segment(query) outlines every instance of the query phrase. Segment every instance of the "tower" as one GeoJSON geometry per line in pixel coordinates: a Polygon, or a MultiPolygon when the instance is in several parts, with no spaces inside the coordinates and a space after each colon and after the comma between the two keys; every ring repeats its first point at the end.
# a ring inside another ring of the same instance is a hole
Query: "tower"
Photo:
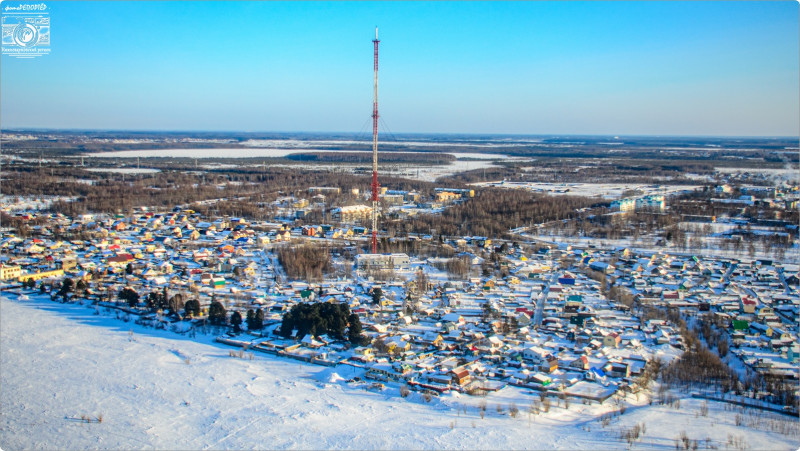
{"type": "Polygon", "coordinates": [[[373,161],[372,182],[371,186],[372,190],[372,222],[371,245],[371,254],[377,254],[377,225],[378,203],[378,180],[377,176],[378,166],[377,160],[378,138],[378,52],[379,43],[377,26],[375,32],[375,39],[373,40],[374,48],[374,81],[373,112],[372,116],[373,120],[373,161]]]}

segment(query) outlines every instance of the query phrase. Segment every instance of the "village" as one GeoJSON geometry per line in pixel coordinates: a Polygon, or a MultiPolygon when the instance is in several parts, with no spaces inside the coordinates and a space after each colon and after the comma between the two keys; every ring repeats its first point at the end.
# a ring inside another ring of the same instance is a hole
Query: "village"
{"type": "MultiPolygon", "coordinates": [[[[1,275],[4,290],[18,293],[18,300],[43,295],[60,302],[89,301],[92,308],[115,312],[118,318],[185,335],[218,334],[217,341],[250,352],[260,352],[327,366],[349,365],[362,371],[349,382],[379,389],[389,383],[435,396],[451,390],[484,397],[511,384],[541,394],[601,403],[615,394],[638,393],[649,384],[648,367],[665,365],[680,358],[686,348],[684,333],[675,318],[685,319],[690,330],[712,323],[714,332],[703,339],[744,382],[758,376],[797,386],[799,353],[797,320],[800,303],[798,266],[765,259],[743,260],[685,253],[573,247],[567,243],[495,240],[485,237],[447,237],[411,236],[404,239],[451,247],[457,252],[453,257],[416,257],[402,253],[364,254],[360,250],[367,241],[366,228],[347,224],[363,216],[362,208],[339,208],[332,212],[339,225],[293,226],[290,221],[307,202],[281,198],[277,203],[283,223],[255,222],[229,217],[207,217],[181,206],[168,213],[139,208],[132,216],[91,214],[75,218],[29,210],[7,212],[34,223],[27,237],[3,234],[1,275]],[[281,334],[282,319],[296,304],[341,304],[360,321],[358,340],[345,340],[323,334],[281,334]],[[317,281],[289,278],[277,253],[281,246],[329,246],[333,270],[317,281]],[[447,265],[457,260],[468,266],[457,275],[447,265]]],[[[451,202],[474,195],[474,191],[437,189],[435,202],[451,202]]],[[[776,403],[773,395],[748,384],[736,389],[736,393],[776,403]]],[[[402,204],[410,199],[407,193],[385,193],[402,204]]],[[[786,407],[797,406],[796,389],[786,407]]]]}

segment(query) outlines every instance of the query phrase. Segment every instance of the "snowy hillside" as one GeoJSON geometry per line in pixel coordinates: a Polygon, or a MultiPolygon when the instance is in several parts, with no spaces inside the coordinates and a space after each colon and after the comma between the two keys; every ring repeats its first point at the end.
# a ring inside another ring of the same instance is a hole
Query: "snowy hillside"
{"type": "Polygon", "coordinates": [[[284,449],[428,449],[550,449],[627,448],[619,433],[642,422],[647,429],[634,446],[638,448],[673,449],[682,430],[701,447],[771,449],[798,449],[797,424],[787,417],[732,409],[721,403],[710,403],[707,417],[700,413],[702,401],[686,398],[680,400],[680,408],[650,405],[632,398],[626,412],[603,425],[600,414],[619,409],[612,401],[589,406],[573,401],[567,410],[554,399],[550,412],[529,416],[528,407],[538,396],[510,387],[485,399],[488,406],[483,420],[478,407],[483,398],[449,395],[426,402],[416,392],[402,399],[397,386],[387,386],[384,391],[368,390],[367,385],[344,382],[358,374],[348,367],[327,368],[260,354],[231,357],[231,348],[213,343],[211,335],[189,340],[169,332],[155,331],[99,314],[92,307],[57,303],[34,296],[27,302],[5,293],[0,301],[0,446],[4,449],[284,449]],[[513,419],[507,410],[515,402],[521,412],[513,419]]]}

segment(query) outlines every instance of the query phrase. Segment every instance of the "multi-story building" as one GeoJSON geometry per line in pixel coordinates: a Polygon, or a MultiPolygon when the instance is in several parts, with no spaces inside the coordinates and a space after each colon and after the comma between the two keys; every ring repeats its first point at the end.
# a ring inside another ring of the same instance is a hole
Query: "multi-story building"
{"type": "Polygon", "coordinates": [[[6,280],[19,278],[21,274],[21,267],[18,265],[0,265],[0,280],[6,280]]]}
{"type": "Polygon", "coordinates": [[[399,253],[394,253],[390,254],[360,254],[356,256],[356,266],[358,270],[408,270],[410,267],[410,260],[407,254],[399,253]]]}
{"type": "Polygon", "coordinates": [[[331,211],[334,220],[345,222],[352,222],[371,218],[372,210],[372,206],[362,205],[353,205],[337,208],[331,211]]]}

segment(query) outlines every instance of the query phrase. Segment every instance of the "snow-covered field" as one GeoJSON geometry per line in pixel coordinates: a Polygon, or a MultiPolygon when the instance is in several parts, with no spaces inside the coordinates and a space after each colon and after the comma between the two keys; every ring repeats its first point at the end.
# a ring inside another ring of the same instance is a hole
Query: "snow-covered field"
{"type": "Polygon", "coordinates": [[[686,191],[691,191],[702,187],[698,185],[658,185],[635,183],[613,183],[609,184],[599,183],[563,183],[494,181],[473,183],[470,185],[481,187],[491,186],[516,189],[525,189],[536,192],[552,192],[578,196],[600,196],[605,199],[617,199],[622,197],[625,192],[632,191],[638,192],[635,197],[649,195],[670,195],[686,191]]]}
{"type": "Polygon", "coordinates": [[[50,207],[55,201],[71,201],[75,199],[75,197],[62,196],[48,196],[44,195],[40,196],[16,196],[0,195],[0,208],[8,212],[22,210],[30,211],[31,210],[44,210],[50,207]]]}
{"type": "MultiPolygon", "coordinates": [[[[270,157],[283,157],[305,150],[319,153],[336,151],[313,149],[299,145],[295,148],[273,148],[259,147],[228,149],[165,149],[116,151],[91,153],[84,156],[88,157],[119,158],[173,157],[205,159],[212,158],[247,158],[270,157]]],[[[450,176],[461,172],[488,168],[495,166],[493,160],[510,159],[508,156],[499,154],[461,153],[450,153],[456,157],[456,161],[439,165],[429,165],[422,163],[394,164],[384,164],[381,173],[426,181],[435,181],[438,177],[450,176]]],[[[340,166],[335,163],[309,165],[302,165],[310,170],[329,170],[340,166]]],[[[132,169],[94,169],[100,172],[116,172],[128,171],[132,169]]],[[[273,167],[294,167],[285,165],[269,165],[273,167]]],[[[233,165],[225,165],[225,167],[236,167],[233,165]]],[[[361,151],[348,151],[353,152],[369,153],[361,151]]]]}
{"type": "Polygon", "coordinates": [[[156,331],[113,318],[84,305],[55,303],[33,294],[25,301],[5,292],[0,300],[0,445],[3,449],[274,449],[283,448],[306,449],[531,449],[613,449],[628,446],[619,437],[622,430],[644,422],[647,430],[634,447],[671,450],[682,430],[703,448],[706,439],[717,448],[798,449],[797,429],[788,435],[766,431],[766,427],[735,426],[735,412],[724,408],[725,404],[710,402],[708,416],[698,415],[702,401],[682,398],[680,409],[652,405],[630,398],[627,412],[603,426],[597,417],[616,408],[614,401],[588,406],[573,400],[569,409],[554,405],[549,413],[528,417],[528,406],[539,397],[511,387],[489,396],[485,420],[480,418],[478,406],[482,398],[445,396],[427,403],[415,392],[403,400],[396,386],[382,391],[367,391],[365,386],[340,381],[354,376],[358,370],[333,369],[260,354],[244,358],[230,357],[230,348],[213,343],[211,335],[190,340],[170,332],[156,331]],[[522,410],[517,418],[511,418],[507,411],[512,402],[522,410]],[[83,422],[80,417],[102,418],[102,422],[83,422]]]}

